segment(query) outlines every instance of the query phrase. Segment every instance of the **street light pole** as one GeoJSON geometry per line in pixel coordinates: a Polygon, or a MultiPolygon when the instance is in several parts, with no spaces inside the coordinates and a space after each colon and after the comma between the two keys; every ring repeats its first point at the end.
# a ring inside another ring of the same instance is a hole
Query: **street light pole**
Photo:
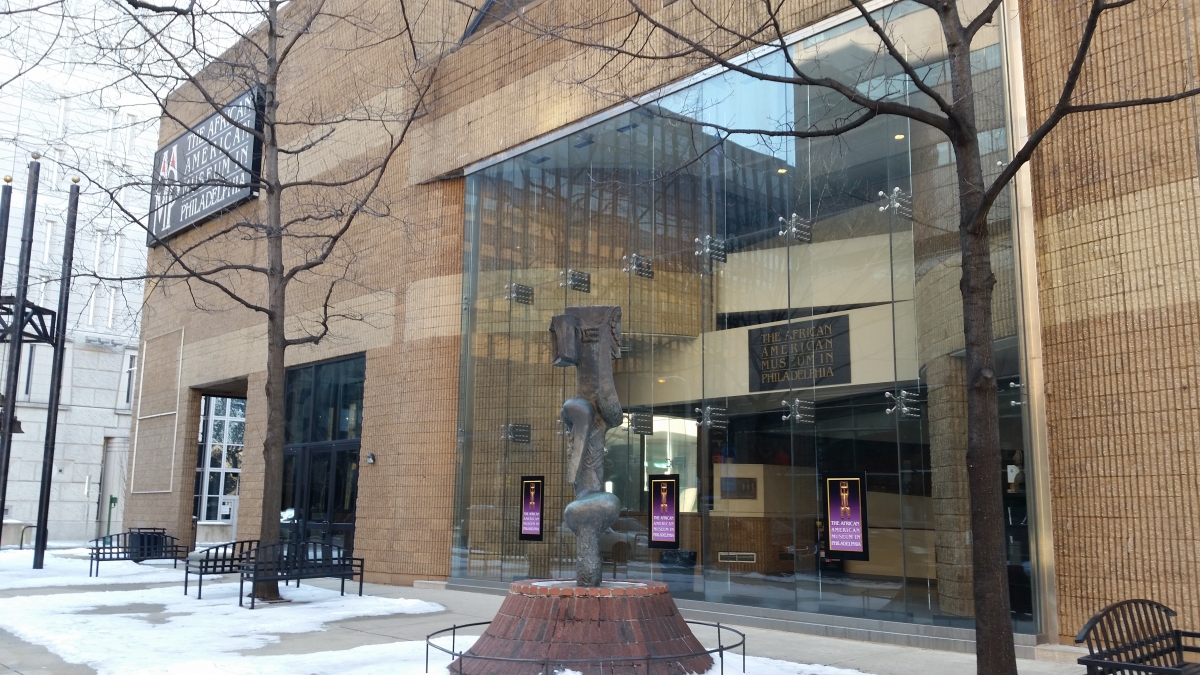
{"type": "Polygon", "coordinates": [[[5,505],[15,417],[15,407],[18,382],[20,353],[26,310],[25,306],[28,287],[28,275],[30,265],[40,169],[40,155],[35,153],[29,165],[29,174],[26,189],[26,199],[16,289],[11,320],[3,413],[0,417],[0,520],[2,520],[5,505]]]}
{"type": "Polygon", "coordinates": [[[54,323],[53,358],[39,499],[35,535],[33,569],[42,569],[48,538],[48,513],[50,501],[57,426],[64,363],[66,331],[73,261],[73,255],[80,191],[79,180],[76,176],[70,188],[57,310],[54,323]]]}

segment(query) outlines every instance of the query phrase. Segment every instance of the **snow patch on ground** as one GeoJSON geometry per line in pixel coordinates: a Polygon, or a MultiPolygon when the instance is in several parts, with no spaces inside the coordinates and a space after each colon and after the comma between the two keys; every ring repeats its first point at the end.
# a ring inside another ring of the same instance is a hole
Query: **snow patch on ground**
{"type": "Polygon", "coordinates": [[[442,612],[443,606],[421,601],[346,594],[311,586],[281,589],[290,603],[266,606],[252,611],[237,605],[238,584],[207,584],[203,601],[183,594],[181,586],[127,591],[106,591],[0,598],[0,627],[27,642],[42,645],[66,661],[88,665],[102,675],[139,673],[234,672],[240,663],[261,662],[261,668],[275,668],[273,659],[283,659],[278,670],[265,671],[254,665],[247,672],[346,672],[336,666],[347,652],[326,652],[327,671],[317,656],[242,657],[235,652],[255,649],[279,640],[279,634],[321,631],[326,623],[355,617],[442,612]],[[308,664],[296,671],[293,658],[308,664]],[[190,663],[195,668],[179,670],[190,663]]]}
{"type": "Polygon", "coordinates": [[[33,554],[32,549],[20,550],[0,550],[0,590],[61,586],[100,586],[117,584],[178,582],[182,583],[184,575],[182,560],[179,569],[134,563],[130,561],[115,561],[102,563],[99,577],[88,577],[88,549],[49,550],[44,558],[44,569],[32,570],[33,554]]]}
{"type": "MultiPolygon", "coordinates": [[[[347,595],[313,586],[280,589],[290,603],[264,606],[252,612],[237,605],[238,584],[209,583],[203,601],[182,593],[182,583],[176,586],[124,591],[89,591],[0,598],[0,627],[25,641],[44,646],[67,662],[86,664],[102,675],[191,675],[195,674],[250,675],[418,675],[425,672],[426,644],[418,641],[393,642],[338,651],[262,656],[238,653],[280,641],[280,635],[322,631],[326,623],[355,617],[438,612],[445,608],[426,601],[347,595]]],[[[88,579],[86,549],[47,551],[44,570],[31,570],[32,551],[0,550],[0,590],[60,586],[182,582],[182,570],[123,561],[104,563],[103,577],[88,579]]],[[[860,671],[747,656],[745,672],[750,675],[865,675],[860,671]]],[[[433,675],[448,675],[449,655],[431,649],[428,670],[433,675]]],[[[741,656],[730,655],[726,664],[729,674],[741,673],[741,656]]],[[[459,651],[472,645],[474,637],[460,636],[455,646],[459,651]]],[[[450,649],[449,636],[436,642],[450,649]]],[[[720,675],[719,663],[707,675],[720,675]]],[[[557,675],[578,675],[564,669],[557,675]]]]}

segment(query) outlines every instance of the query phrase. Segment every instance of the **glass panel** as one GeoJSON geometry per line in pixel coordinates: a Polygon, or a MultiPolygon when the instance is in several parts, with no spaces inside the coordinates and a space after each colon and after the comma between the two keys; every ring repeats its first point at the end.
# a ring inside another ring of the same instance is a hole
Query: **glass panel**
{"type": "Polygon", "coordinates": [[[280,517],[281,523],[292,523],[296,518],[296,479],[297,458],[295,454],[285,454],[283,468],[283,481],[281,494],[280,517]]]}
{"type": "Polygon", "coordinates": [[[285,437],[285,442],[289,444],[310,441],[310,436],[312,408],[312,384],[313,370],[308,368],[289,370],[287,377],[286,406],[287,423],[285,437]]]}
{"type": "Polygon", "coordinates": [[[334,483],[333,504],[331,522],[336,523],[354,523],[355,513],[358,470],[358,451],[340,451],[336,453],[336,461],[334,483]]]}
{"type": "MultiPolygon", "coordinates": [[[[628,424],[608,432],[604,487],[622,499],[622,517],[605,536],[603,551],[616,576],[666,578],[679,597],[880,619],[970,627],[973,613],[965,462],[965,399],[955,183],[949,148],[938,132],[881,116],[833,139],[718,132],[715,126],[783,131],[822,129],[863,114],[838,95],[727,73],[468,176],[464,291],[471,302],[464,320],[460,414],[461,455],[453,575],[499,579],[572,574],[573,541],[559,520],[571,490],[561,477],[563,448],[546,419],[574,389],[574,370],[552,368],[546,344],[548,319],[565,305],[621,305],[623,316],[622,358],[613,365],[624,411],[648,416],[654,433],[637,434],[628,424]],[[823,478],[862,474],[869,515],[864,559],[829,550],[823,478]],[[681,475],[681,553],[665,557],[639,544],[647,510],[646,478],[651,472],[681,475]],[[548,476],[545,543],[516,541],[513,481],[530,474],[548,476]],[[514,443],[510,424],[531,424],[533,443],[514,443]],[[532,305],[513,296],[533,290],[532,305]]],[[[989,224],[997,283],[994,309],[1002,439],[1012,605],[1018,630],[1034,631],[1024,471],[1025,457],[1017,346],[1011,219],[1002,196],[989,224]]],[[[817,74],[916,105],[929,105],[893,62],[879,56],[877,37],[863,21],[852,21],[794,43],[792,57],[817,74]]],[[[1006,147],[998,27],[988,26],[977,37],[973,64],[981,93],[980,136],[986,170],[994,173],[1006,147]]],[[[915,3],[900,3],[877,14],[915,53],[927,83],[949,94],[937,15],[915,3]]],[[[771,54],[749,68],[787,74],[787,64],[771,54]]]]}
{"type": "Polygon", "coordinates": [[[312,453],[309,465],[307,504],[308,511],[305,516],[306,520],[313,522],[329,522],[329,490],[331,457],[329,452],[320,452],[312,453]]]}
{"type": "Polygon", "coordinates": [[[229,410],[228,416],[233,418],[244,419],[245,417],[246,399],[230,399],[229,410]]]}
{"type": "Polygon", "coordinates": [[[334,434],[337,440],[357,438],[361,437],[363,391],[365,375],[365,358],[357,358],[343,362],[343,366],[340,371],[342,378],[340,385],[337,427],[334,434]]]}
{"type": "Polygon", "coordinates": [[[213,409],[213,416],[225,416],[228,399],[221,397],[216,397],[212,399],[214,404],[213,409]]]}
{"type": "Polygon", "coordinates": [[[238,445],[236,446],[227,446],[225,453],[225,468],[234,469],[240,469],[243,446],[238,445]]]}
{"type": "Polygon", "coordinates": [[[220,487],[221,471],[209,471],[207,480],[205,493],[207,497],[219,496],[221,493],[220,487]]]}
{"type": "Polygon", "coordinates": [[[322,365],[313,368],[314,388],[314,403],[312,436],[303,440],[307,442],[329,441],[333,439],[336,426],[339,388],[343,367],[342,362],[322,365]]]}
{"type": "Polygon", "coordinates": [[[228,433],[227,442],[232,445],[242,445],[244,442],[244,435],[245,423],[238,421],[232,421],[228,423],[228,433]]]}
{"type": "Polygon", "coordinates": [[[223,464],[223,445],[215,444],[209,447],[209,466],[212,468],[220,468],[223,464]]]}
{"type": "Polygon", "coordinates": [[[202,488],[203,472],[197,471],[195,474],[194,484],[193,511],[193,517],[198,519],[200,516],[200,506],[202,498],[202,488]]]}
{"type": "Polygon", "coordinates": [[[240,474],[236,472],[224,472],[223,494],[227,496],[236,496],[238,493],[240,474]]]}
{"type": "Polygon", "coordinates": [[[313,435],[311,441],[341,440],[361,437],[362,405],[365,358],[359,357],[315,366],[315,387],[313,435]]]}
{"type": "Polygon", "coordinates": [[[206,499],[206,506],[204,520],[207,521],[214,521],[218,520],[219,496],[211,496],[206,499]]]}

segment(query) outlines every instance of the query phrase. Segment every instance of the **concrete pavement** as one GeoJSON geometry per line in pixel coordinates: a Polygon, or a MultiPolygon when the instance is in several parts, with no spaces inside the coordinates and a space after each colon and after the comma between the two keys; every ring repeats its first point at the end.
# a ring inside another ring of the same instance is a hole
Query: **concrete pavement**
{"type": "MultiPolygon", "coordinates": [[[[405,614],[347,619],[326,624],[326,630],[299,634],[282,634],[279,642],[241,653],[251,655],[301,654],[350,649],[355,647],[399,641],[421,641],[431,632],[454,625],[490,620],[503,600],[501,596],[431,587],[401,587],[367,584],[364,593],[383,597],[420,599],[444,605],[447,611],[430,614],[405,614]]],[[[814,636],[749,627],[734,626],[747,634],[747,654],[801,663],[812,663],[859,670],[876,675],[968,675],[976,670],[973,655],[867,642],[814,636]]],[[[70,675],[93,673],[92,668],[67,663],[43,647],[26,643],[0,630],[0,673],[60,673],[70,675]]],[[[1020,675],[1074,675],[1084,673],[1084,668],[1073,664],[1020,660],[1020,675]]],[[[0,590],[0,597],[97,591],[102,589],[81,587],[0,590]]],[[[123,584],[106,587],[102,590],[128,590],[176,585],[172,584],[123,584]]],[[[151,623],[166,618],[157,616],[153,606],[137,608],[151,623]]],[[[715,637],[696,631],[702,642],[715,644],[715,637]]],[[[336,581],[317,581],[314,585],[337,589],[336,581]]]]}

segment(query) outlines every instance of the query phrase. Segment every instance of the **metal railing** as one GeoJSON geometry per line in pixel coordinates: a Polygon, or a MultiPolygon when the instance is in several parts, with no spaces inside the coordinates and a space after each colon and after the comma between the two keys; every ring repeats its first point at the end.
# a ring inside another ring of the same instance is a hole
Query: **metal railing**
{"type": "Polygon", "coordinates": [[[26,531],[30,529],[36,529],[37,525],[27,525],[22,528],[20,533],[19,540],[19,550],[23,550],[24,538],[26,531]]]}
{"type": "Polygon", "coordinates": [[[538,664],[544,666],[543,675],[554,675],[551,666],[599,665],[603,671],[606,665],[612,672],[619,665],[636,667],[644,663],[645,675],[649,675],[651,662],[681,660],[706,655],[716,654],[720,665],[719,675],[724,675],[724,653],[741,647],[742,673],[745,673],[745,634],[735,629],[716,623],[687,620],[687,624],[717,628],[718,647],[690,653],[654,656],[648,654],[644,656],[571,659],[482,656],[456,650],[457,630],[490,625],[490,621],[456,625],[427,635],[425,673],[429,672],[430,647],[459,660],[458,674],[462,675],[464,661],[469,658],[482,661],[527,664],[538,664]],[[432,642],[433,638],[451,632],[451,647],[447,649],[432,642]],[[737,635],[741,639],[731,644],[725,644],[722,631],[728,631],[737,635]]]}

